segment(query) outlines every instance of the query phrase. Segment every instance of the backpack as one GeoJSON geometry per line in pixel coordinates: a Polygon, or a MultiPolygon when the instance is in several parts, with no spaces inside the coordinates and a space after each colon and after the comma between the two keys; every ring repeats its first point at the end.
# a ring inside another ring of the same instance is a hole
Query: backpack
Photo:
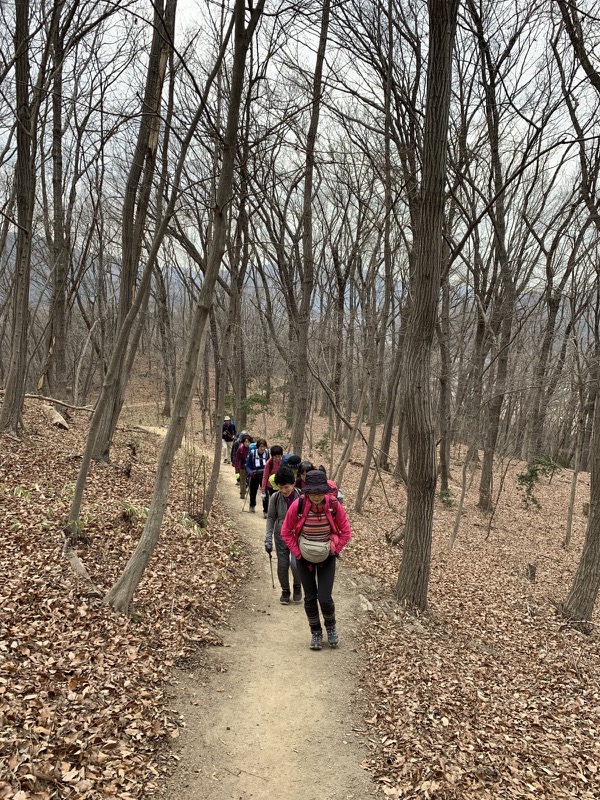
{"type": "MultiPolygon", "coordinates": [[[[263,471],[265,467],[257,467],[256,458],[256,454],[257,450],[256,443],[250,443],[249,452],[250,457],[251,455],[251,463],[253,467],[252,471],[263,471]]],[[[265,461],[265,465],[270,457],[270,453],[268,448],[264,450],[265,461]]]]}
{"type": "MultiPolygon", "coordinates": [[[[327,481],[328,485],[332,488],[333,492],[332,492],[337,500],[343,504],[344,500],[344,495],[342,491],[333,480],[329,479],[327,481]]],[[[321,465],[317,468],[321,471],[326,474],[325,466],[321,465]]]]}
{"type": "MultiPolygon", "coordinates": [[[[331,498],[330,505],[330,509],[331,513],[334,518],[337,514],[338,506],[340,502],[335,492],[328,493],[331,498]]],[[[299,498],[298,503],[298,517],[301,517],[303,515],[304,503],[304,497],[303,493],[299,498]]],[[[336,487],[336,493],[337,491],[337,487],[333,481],[327,480],[328,484],[336,487]]]]}
{"type": "Polygon", "coordinates": [[[236,437],[233,442],[231,452],[231,458],[232,462],[234,462],[237,451],[241,445],[244,438],[248,438],[249,434],[245,431],[241,431],[236,437]]]}
{"type": "Polygon", "coordinates": [[[284,454],[281,462],[281,466],[289,467],[294,470],[298,470],[301,462],[301,458],[299,456],[291,453],[284,454]]]}

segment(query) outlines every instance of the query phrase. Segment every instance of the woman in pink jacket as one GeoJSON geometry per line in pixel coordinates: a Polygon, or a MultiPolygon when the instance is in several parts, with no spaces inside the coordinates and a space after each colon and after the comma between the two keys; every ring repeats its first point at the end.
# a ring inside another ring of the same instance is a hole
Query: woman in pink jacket
{"type": "Polygon", "coordinates": [[[307,473],[301,497],[292,504],[287,513],[280,533],[283,540],[296,559],[299,575],[304,591],[304,606],[311,632],[310,649],[321,650],[323,635],[319,607],[323,616],[329,645],[336,648],[339,643],[339,637],[336,626],[335,607],[332,595],[335,576],[336,558],[351,538],[351,531],[344,507],[332,494],[335,490],[328,484],[326,474],[320,470],[312,470],[307,473]]]}

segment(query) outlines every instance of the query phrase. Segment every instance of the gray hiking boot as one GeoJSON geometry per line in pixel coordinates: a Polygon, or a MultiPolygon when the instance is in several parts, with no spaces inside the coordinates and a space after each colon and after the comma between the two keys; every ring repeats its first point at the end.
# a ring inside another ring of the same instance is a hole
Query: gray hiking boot
{"type": "Polygon", "coordinates": [[[293,590],[293,601],[296,602],[301,602],[302,598],[302,594],[301,587],[299,586],[294,585],[293,590]]]}
{"type": "Polygon", "coordinates": [[[326,628],[327,634],[327,639],[330,647],[334,648],[338,646],[339,642],[339,635],[337,631],[335,624],[334,626],[330,626],[326,628]]]}
{"type": "Polygon", "coordinates": [[[255,506],[250,506],[249,508],[249,512],[251,513],[255,513],[255,506]]]}
{"type": "Polygon", "coordinates": [[[310,649],[315,650],[322,650],[322,640],[323,636],[322,631],[313,631],[312,634],[310,646],[310,649]]]}

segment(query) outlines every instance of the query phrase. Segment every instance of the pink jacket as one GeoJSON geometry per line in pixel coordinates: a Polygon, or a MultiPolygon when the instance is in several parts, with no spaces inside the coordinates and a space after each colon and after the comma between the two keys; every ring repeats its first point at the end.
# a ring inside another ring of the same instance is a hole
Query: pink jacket
{"type": "MultiPolygon", "coordinates": [[[[337,511],[333,515],[331,509],[331,495],[327,494],[324,499],[325,505],[325,513],[331,528],[330,540],[331,544],[331,553],[335,555],[339,554],[351,538],[351,530],[345,510],[341,503],[337,502],[337,511]]],[[[296,558],[302,558],[298,544],[298,537],[301,531],[310,508],[310,500],[304,494],[302,514],[299,518],[298,509],[299,499],[294,501],[287,512],[280,534],[286,545],[296,558]]]]}
{"type": "Polygon", "coordinates": [[[245,469],[245,464],[249,451],[249,447],[242,444],[240,444],[236,451],[234,462],[235,469],[238,473],[241,469],[245,469]]]}

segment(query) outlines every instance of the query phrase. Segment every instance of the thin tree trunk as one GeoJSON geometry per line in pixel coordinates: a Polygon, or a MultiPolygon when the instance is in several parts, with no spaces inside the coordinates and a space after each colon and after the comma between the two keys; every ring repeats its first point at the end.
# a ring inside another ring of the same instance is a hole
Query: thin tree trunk
{"type": "MultiPolygon", "coordinates": [[[[122,215],[122,256],[120,290],[117,323],[117,331],[122,328],[133,303],[151,192],[155,171],[159,141],[161,100],[165,76],[174,37],[175,17],[177,0],[160,0],[155,6],[153,25],[154,29],[137,141],[126,186],[122,215]]],[[[112,437],[122,408],[128,376],[126,369],[128,357],[125,349],[115,355],[119,360],[109,401],[106,405],[99,426],[93,453],[94,460],[108,460],[112,437]]]]}
{"type": "Polygon", "coordinates": [[[85,484],[97,438],[105,413],[105,407],[112,395],[114,385],[117,379],[133,324],[149,289],[152,274],[163,239],[174,212],[186,159],[190,145],[206,106],[207,97],[224,58],[231,31],[231,26],[212,71],[208,79],[200,103],[183,141],[172,181],[170,199],[163,218],[155,235],[134,301],[119,331],[117,341],[103,381],[102,389],[92,417],[67,523],[64,530],[65,535],[70,541],[77,538],[78,520],[85,484]]]}
{"type": "Polygon", "coordinates": [[[324,0],[323,4],[319,42],[313,80],[311,117],[307,136],[302,225],[302,248],[303,270],[301,286],[301,296],[297,324],[296,379],[296,388],[291,439],[291,446],[294,453],[302,453],[305,427],[307,420],[309,393],[309,371],[308,367],[310,315],[314,284],[314,261],[312,227],[313,217],[313,190],[315,155],[315,148],[320,112],[322,89],[322,78],[327,42],[330,13],[330,0],[324,0]]]}
{"type": "Polygon", "coordinates": [[[440,323],[437,327],[438,339],[440,354],[440,368],[439,389],[440,393],[439,408],[439,422],[440,432],[439,461],[440,491],[448,491],[450,472],[450,431],[451,427],[450,414],[451,393],[450,384],[450,353],[449,349],[450,331],[450,301],[448,280],[446,275],[443,280],[442,293],[441,318],[440,323]]]}
{"type": "Polygon", "coordinates": [[[562,609],[563,615],[570,620],[580,623],[585,623],[591,621],[594,608],[600,586],[600,403],[596,403],[594,414],[590,485],[590,505],[588,521],[582,554],[569,595],[562,609]]]}
{"type": "Polygon", "coordinates": [[[212,303],[213,295],[225,248],[227,227],[228,207],[231,196],[246,54],[255,28],[262,13],[264,0],[259,0],[251,13],[248,27],[244,28],[245,0],[235,0],[235,43],[226,131],[223,149],[223,162],[217,190],[212,236],[207,255],[206,272],[188,335],[188,341],[171,420],[159,458],[155,485],[147,519],[138,545],[121,575],[104,600],[115,609],[126,612],[156,545],[166,506],[175,454],[181,443],[196,381],[199,351],[212,303]]]}
{"type": "Polygon", "coordinates": [[[406,410],[410,444],[410,455],[404,549],[396,589],[398,602],[414,609],[426,610],[429,580],[433,515],[436,481],[436,447],[431,398],[430,369],[440,286],[443,250],[444,195],[452,65],[452,55],[459,0],[430,0],[429,5],[429,44],[427,90],[423,146],[423,173],[421,191],[421,211],[415,238],[415,267],[411,282],[413,299],[407,332],[406,363],[406,410]]]}
{"type": "Polygon", "coordinates": [[[31,247],[33,204],[35,193],[35,174],[34,163],[35,149],[32,145],[32,118],[29,92],[30,80],[29,39],[29,0],[17,0],[15,4],[15,31],[14,35],[15,53],[16,106],[17,126],[16,141],[17,145],[16,180],[17,234],[12,314],[11,352],[0,417],[0,429],[18,437],[22,423],[22,408],[25,394],[31,260],[31,247]]]}

